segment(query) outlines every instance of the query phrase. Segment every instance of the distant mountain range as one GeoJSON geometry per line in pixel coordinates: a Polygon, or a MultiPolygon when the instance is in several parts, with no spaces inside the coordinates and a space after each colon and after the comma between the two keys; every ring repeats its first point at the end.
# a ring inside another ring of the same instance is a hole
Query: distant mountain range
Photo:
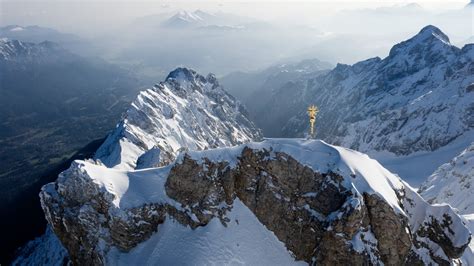
{"type": "Polygon", "coordinates": [[[51,42],[59,45],[65,49],[79,55],[88,56],[97,55],[98,48],[96,44],[78,36],[70,33],[64,33],[55,29],[33,25],[26,26],[16,25],[8,25],[0,28],[0,38],[7,38],[7,39],[20,41],[24,43],[34,43],[51,42]]]}
{"type": "Polygon", "coordinates": [[[172,14],[163,14],[151,15],[141,18],[136,19],[134,23],[135,26],[156,28],[160,27],[174,29],[197,29],[195,28],[206,29],[247,29],[247,26],[259,24],[264,25],[255,19],[222,12],[211,13],[200,10],[191,11],[182,10],[172,14]]]}
{"type": "Polygon", "coordinates": [[[7,38],[14,40],[18,40],[24,42],[41,43],[39,42],[49,41],[62,44],[67,43],[76,42],[81,41],[79,37],[73,34],[63,33],[54,29],[39,26],[35,25],[28,26],[12,25],[8,25],[0,28],[0,37],[7,38]]]}

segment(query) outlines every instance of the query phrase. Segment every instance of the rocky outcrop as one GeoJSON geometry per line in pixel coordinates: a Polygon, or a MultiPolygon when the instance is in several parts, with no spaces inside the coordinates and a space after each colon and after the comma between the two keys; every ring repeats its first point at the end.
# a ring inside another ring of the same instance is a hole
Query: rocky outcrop
{"type": "Polygon", "coordinates": [[[136,171],[119,171],[109,169],[92,161],[84,162],[78,161],[55,182],[44,187],[41,193],[41,200],[47,219],[56,234],[67,249],[74,264],[107,264],[107,254],[112,247],[127,252],[150,237],[166,219],[174,219],[192,228],[204,227],[213,219],[219,219],[224,225],[230,222],[226,215],[236,199],[240,200],[257,218],[283,242],[296,259],[319,265],[351,264],[364,265],[398,265],[432,263],[450,264],[451,260],[460,256],[470,241],[470,233],[449,206],[430,206],[398,178],[391,174],[365,155],[316,141],[305,142],[296,140],[268,140],[262,143],[253,143],[234,148],[185,153],[173,164],[166,167],[136,171]]]}
{"type": "Polygon", "coordinates": [[[97,151],[95,157],[109,167],[121,169],[131,169],[162,166],[173,162],[177,154],[183,150],[202,150],[212,148],[231,146],[261,139],[261,132],[249,119],[245,107],[225,91],[213,74],[204,76],[191,69],[185,68],[178,68],[168,74],[165,80],[140,93],[125,114],[122,120],[97,151]]]}

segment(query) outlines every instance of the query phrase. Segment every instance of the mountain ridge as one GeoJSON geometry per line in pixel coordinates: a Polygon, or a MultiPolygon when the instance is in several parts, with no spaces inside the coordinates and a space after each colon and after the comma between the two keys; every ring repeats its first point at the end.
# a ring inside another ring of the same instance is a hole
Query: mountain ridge
{"type": "MultiPolygon", "coordinates": [[[[55,232],[68,249],[73,263],[86,262],[102,264],[129,261],[152,263],[181,260],[183,254],[170,252],[157,257],[148,252],[157,252],[156,246],[163,247],[171,245],[185,251],[184,259],[191,255],[198,261],[214,261],[209,252],[192,251],[194,239],[184,242],[167,242],[168,237],[157,240],[152,236],[171,226],[170,235],[178,228],[168,223],[181,224],[188,227],[188,234],[202,230],[216,230],[213,220],[241,231],[238,220],[246,224],[250,216],[256,218],[278,237],[271,240],[274,246],[281,240],[297,261],[328,263],[449,263],[462,254],[471,238],[469,231],[449,206],[431,206],[399,178],[392,174],[366,155],[345,148],[333,146],[317,140],[285,139],[268,139],[261,142],[253,142],[235,147],[198,151],[183,152],[173,164],[164,167],[139,170],[114,170],[106,167],[98,161],[77,161],[54,182],[42,188],[41,199],[47,218],[55,232]],[[252,211],[243,217],[232,216],[232,210],[243,208],[252,211]],[[142,258],[132,257],[138,252],[142,252],[142,258]]],[[[237,251],[237,257],[250,264],[257,258],[268,258],[249,254],[245,257],[237,251]]],[[[212,234],[198,240],[200,244],[205,246],[219,236],[212,234]]],[[[230,250],[230,246],[224,245],[206,249],[230,250]]],[[[227,243],[233,246],[240,243],[231,238],[227,243]]],[[[247,242],[239,242],[245,247],[247,242]]]]}
{"type": "Polygon", "coordinates": [[[181,149],[203,149],[213,147],[234,145],[255,139],[261,138],[261,133],[246,116],[245,108],[222,88],[213,74],[204,77],[193,70],[186,68],[177,68],[168,75],[164,82],[157,84],[150,89],[141,92],[126,113],[124,118],[97,151],[95,158],[99,159],[109,167],[115,167],[134,168],[139,157],[155,147],[154,153],[160,153],[160,161],[154,163],[163,164],[170,163],[181,149]]]}

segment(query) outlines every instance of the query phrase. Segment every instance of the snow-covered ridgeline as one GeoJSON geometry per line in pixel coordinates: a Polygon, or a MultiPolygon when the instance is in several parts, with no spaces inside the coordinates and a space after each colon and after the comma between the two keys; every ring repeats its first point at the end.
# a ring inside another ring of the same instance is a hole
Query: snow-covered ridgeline
{"type": "MultiPolygon", "coordinates": [[[[448,204],[454,208],[461,216],[462,214],[472,233],[474,229],[474,194],[473,190],[474,186],[474,141],[463,151],[449,162],[442,165],[423,183],[419,190],[420,194],[429,202],[435,204],[448,204]]],[[[469,247],[465,252],[462,258],[462,262],[467,265],[474,264],[474,244],[471,240],[469,247]]]]}
{"type": "Polygon", "coordinates": [[[195,71],[184,68],[178,68],[169,74],[165,81],[158,84],[152,88],[141,92],[126,113],[125,118],[117,126],[98,150],[95,157],[109,167],[125,169],[132,169],[137,167],[137,161],[141,162],[140,168],[162,165],[171,162],[180,150],[197,150],[236,145],[261,138],[261,133],[247,117],[244,107],[225,91],[219,84],[214,75],[210,74],[206,77],[199,75],[195,71]],[[139,161],[139,157],[149,150],[156,156],[145,155],[139,161]],[[159,158],[159,161],[150,162],[151,157],[159,158]]]}
{"type": "Polygon", "coordinates": [[[474,141],[470,146],[449,162],[442,165],[424,182],[420,188],[420,193],[429,203],[447,203],[454,207],[462,214],[474,214],[474,141]]]}
{"type": "MultiPolygon", "coordinates": [[[[236,239],[249,233],[241,230],[256,230],[253,235],[271,238],[262,250],[280,250],[284,246],[268,230],[260,231],[266,227],[256,225],[246,229],[231,221],[230,230],[236,234],[225,233],[225,229],[217,225],[218,217],[212,218],[210,223],[203,223],[194,211],[206,207],[196,205],[188,206],[173,199],[167,194],[167,182],[170,175],[170,171],[190,160],[205,168],[211,165],[226,165],[230,169],[246,168],[240,161],[246,149],[251,149],[254,154],[260,151],[269,152],[265,160],[277,160],[282,153],[288,155],[299,163],[310,168],[316,173],[335,174],[344,178],[340,182],[350,194],[340,209],[326,216],[306,205],[305,209],[314,215],[320,222],[332,224],[346,214],[347,208],[361,211],[368,204],[367,200],[379,199],[391,209],[399,219],[407,221],[406,233],[410,235],[412,250],[420,260],[427,264],[434,263],[434,258],[450,261],[453,256],[466,247],[471,235],[459,216],[447,205],[432,206],[427,203],[409,186],[398,177],[385,169],[376,161],[361,153],[315,140],[287,139],[268,139],[262,142],[254,142],[230,148],[221,148],[183,153],[174,163],[166,167],[137,170],[112,169],[93,161],[76,161],[71,168],[58,179],[57,184],[49,184],[43,188],[42,201],[49,221],[56,226],[63,226],[55,222],[59,213],[54,202],[62,202],[70,197],[84,205],[84,225],[90,224],[93,211],[88,206],[94,208],[95,197],[104,198],[112,204],[108,212],[112,216],[107,219],[133,212],[137,212],[137,208],[151,208],[155,206],[169,206],[190,216],[192,221],[203,226],[195,231],[178,224],[168,217],[158,228],[158,232],[127,253],[121,252],[111,247],[111,254],[106,247],[102,252],[106,252],[111,264],[118,264],[122,261],[142,261],[136,254],[147,254],[151,256],[147,263],[163,262],[181,258],[173,252],[164,254],[159,247],[173,247],[189,251],[186,256],[196,255],[196,261],[210,261],[205,257],[216,252],[236,252],[236,258],[252,265],[257,257],[261,263],[271,263],[271,258],[266,256],[256,257],[251,254],[246,258],[242,252],[253,244],[224,238],[234,235],[236,239]],[[172,236],[175,229],[178,235],[187,232],[198,237],[187,241],[178,241],[172,236]],[[193,250],[199,242],[205,246],[211,243],[223,244],[214,246],[212,251],[206,252],[199,248],[194,253],[193,250]],[[237,250],[229,245],[237,242],[245,246],[237,250]],[[447,247],[436,239],[443,239],[452,246],[447,247]],[[201,235],[205,232],[224,232],[218,235],[209,234],[201,235]],[[433,229],[436,224],[441,226],[442,230],[433,229]],[[158,252],[159,256],[152,256],[153,252],[158,252]],[[85,191],[78,195],[77,190],[85,191]]],[[[369,257],[373,263],[381,262],[377,254],[377,240],[371,230],[363,231],[362,224],[355,227],[357,234],[347,244],[362,254],[373,254],[369,257]]],[[[256,220],[251,211],[237,199],[233,203],[236,212],[244,215],[244,223],[256,220]]],[[[108,237],[105,228],[97,232],[107,241],[108,237]]],[[[61,232],[62,237],[72,237],[73,232],[61,232]]],[[[281,259],[288,263],[292,261],[288,253],[281,259]]],[[[234,217],[234,208],[226,217],[234,217]]],[[[223,202],[218,205],[227,208],[227,203],[223,202]]],[[[304,197],[311,197],[312,193],[308,192],[304,197]]],[[[282,199],[281,195],[275,194],[275,198],[282,199]]],[[[324,231],[336,230],[329,227],[324,231]]],[[[90,235],[98,236],[93,231],[90,235]]],[[[76,223],[73,218],[71,226],[76,223]]]]}

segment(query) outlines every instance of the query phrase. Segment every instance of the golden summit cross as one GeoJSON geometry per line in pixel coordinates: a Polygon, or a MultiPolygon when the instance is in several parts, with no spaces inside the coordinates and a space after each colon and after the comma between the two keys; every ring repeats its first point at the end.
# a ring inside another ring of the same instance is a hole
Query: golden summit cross
{"type": "Polygon", "coordinates": [[[316,116],[319,111],[318,107],[314,105],[310,105],[312,106],[309,106],[307,112],[309,117],[310,125],[310,138],[314,138],[315,137],[314,128],[315,123],[316,119],[316,116]]]}

